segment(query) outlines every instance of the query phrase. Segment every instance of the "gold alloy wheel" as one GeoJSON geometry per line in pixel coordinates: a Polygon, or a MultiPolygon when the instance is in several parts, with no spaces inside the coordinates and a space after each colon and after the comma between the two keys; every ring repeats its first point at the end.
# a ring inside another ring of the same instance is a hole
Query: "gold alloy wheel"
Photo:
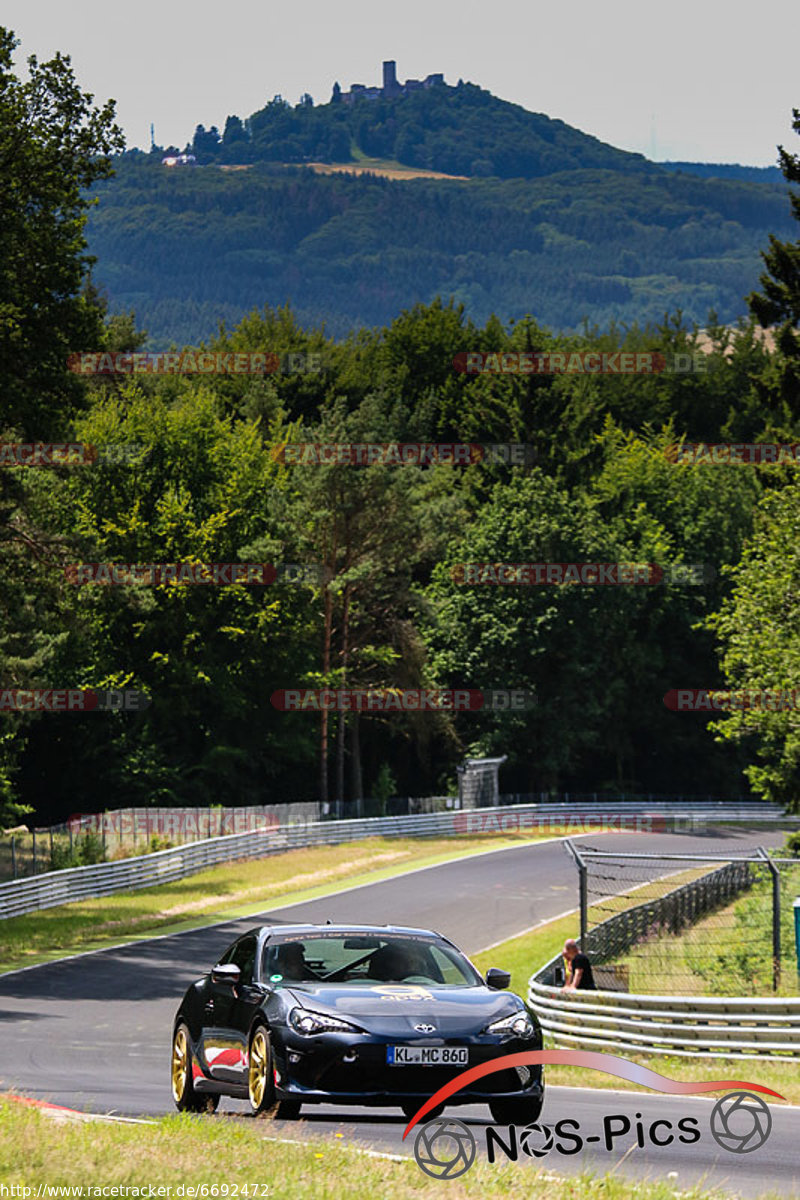
{"type": "Polygon", "coordinates": [[[254,1035],[250,1046],[248,1081],[250,1103],[254,1110],[259,1110],[263,1101],[267,1085],[267,1074],[269,1062],[269,1053],[266,1035],[264,1029],[260,1026],[254,1035]]]}
{"type": "Polygon", "coordinates": [[[186,1089],[189,1072],[189,1054],[185,1028],[181,1025],[176,1032],[173,1045],[171,1079],[172,1083],[172,1092],[175,1102],[179,1103],[183,1099],[186,1089]]]}

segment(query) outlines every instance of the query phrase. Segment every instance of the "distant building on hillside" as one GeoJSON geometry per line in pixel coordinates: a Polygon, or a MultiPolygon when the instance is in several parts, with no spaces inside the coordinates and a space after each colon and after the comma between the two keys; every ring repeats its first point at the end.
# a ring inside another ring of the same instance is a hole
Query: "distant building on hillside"
{"type": "Polygon", "coordinates": [[[387,60],[382,63],[383,83],[381,87],[370,87],[357,83],[351,84],[350,92],[342,92],[335,85],[332,100],[351,104],[357,100],[376,100],[382,98],[394,98],[410,94],[413,92],[445,84],[443,73],[430,74],[423,80],[408,80],[402,84],[397,80],[395,60],[387,60]]]}
{"type": "Polygon", "coordinates": [[[183,166],[192,166],[196,165],[196,160],[195,155],[184,153],[183,154],[166,156],[162,159],[162,164],[168,167],[183,166]]]}

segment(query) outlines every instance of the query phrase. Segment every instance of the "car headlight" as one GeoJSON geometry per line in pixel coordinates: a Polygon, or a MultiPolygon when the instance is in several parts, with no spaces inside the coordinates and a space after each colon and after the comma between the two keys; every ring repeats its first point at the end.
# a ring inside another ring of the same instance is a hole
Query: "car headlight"
{"type": "Polygon", "coordinates": [[[501,1036],[505,1035],[523,1038],[532,1038],[536,1032],[535,1026],[528,1013],[523,1010],[519,1010],[488,1025],[485,1032],[501,1036]]]}
{"type": "Polygon", "coordinates": [[[289,1017],[289,1023],[294,1030],[305,1035],[311,1035],[326,1032],[360,1033],[365,1032],[354,1024],[329,1015],[297,1007],[291,1010],[289,1017]]]}

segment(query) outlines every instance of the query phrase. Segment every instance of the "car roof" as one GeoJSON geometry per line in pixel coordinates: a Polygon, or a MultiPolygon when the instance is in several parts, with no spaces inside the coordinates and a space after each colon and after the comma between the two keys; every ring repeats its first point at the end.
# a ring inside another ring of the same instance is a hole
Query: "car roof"
{"type": "Polygon", "coordinates": [[[390,925],[361,924],[351,923],[342,924],[326,923],[276,923],[253,927],[248,933],[270,935],[274,933],[283,935],[298,936],[302,935],[310,936],[316,933],[336,933],[364,935],[373,934],[383,936],[389,934],[422,936],[449,942],[447,938],[435,931],[413,927],[390,925]]]}

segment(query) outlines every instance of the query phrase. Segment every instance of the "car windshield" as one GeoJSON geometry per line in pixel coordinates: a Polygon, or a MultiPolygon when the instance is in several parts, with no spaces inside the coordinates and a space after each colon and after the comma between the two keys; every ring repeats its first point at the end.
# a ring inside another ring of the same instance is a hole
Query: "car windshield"
{"type": "Polygon", "coordinates": [[[262,968],[262,980],[275,984],[283,982],[396,983],[463,987],[479,985],[482,981],[464,957],[445,943],[424,938],[381,935],[344,934],[338,933],[270,939],[265,947],[262,968]]]}

